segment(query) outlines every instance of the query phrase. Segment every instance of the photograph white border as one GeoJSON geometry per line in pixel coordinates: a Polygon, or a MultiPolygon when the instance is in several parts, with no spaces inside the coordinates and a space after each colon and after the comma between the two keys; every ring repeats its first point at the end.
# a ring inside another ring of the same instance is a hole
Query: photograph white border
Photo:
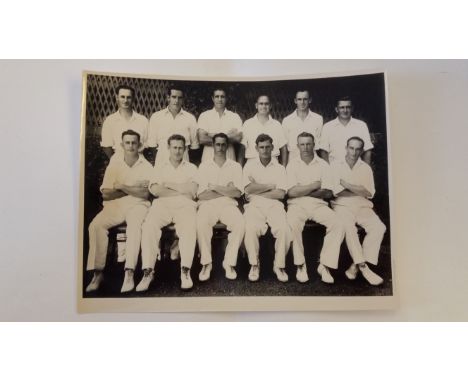
{"type": "Polygon", "coordinates": [[[77,274],[77,313],[159,312],[191,312],[266,311],[339,311],[362,310],[386,310],[398,308],[398,286],[395,263],[396,255],[391,249],[392,296],[280,296],[276,297],[268,296],[245,297],[241,296],[225,297],[155,297],[133,298],[101,298],[83,297],[83,248],[84,202],[84,172],[86,125],[86,98],[87,84],[86,80],[88,75],[105,75],[122,77],[185,81],[269,81],[310,79],[340,77],[384,73],[385,83],[386,138],[388,161],[388,190],[390,221],[390,243],[394,242],[393,216],[394,212],[392,192],[393,186],[392,181],[391,160],[390,127],[388,98],[388,81],[386,70],[355,70],[347,72],[319,73],[307,75],[294,75],[255,77],[210,77],[188,76],[138,74],[91,71],[83,70],[80,147],[80,173],[78,241],[77,274]]]}

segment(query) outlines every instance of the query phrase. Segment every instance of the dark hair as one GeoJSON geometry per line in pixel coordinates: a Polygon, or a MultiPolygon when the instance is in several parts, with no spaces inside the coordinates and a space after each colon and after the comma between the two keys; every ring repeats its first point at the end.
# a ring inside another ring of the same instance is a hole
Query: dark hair
{"type": "Polygon", "coordinates": [[[139,133],[133,130],[129,130],[131,129],[125,131],[121,133],[121,138],[123,141],[123,137],[126,135],[132,135],[137,137],[139,142],[141,141],[141,138],[139,133]]]}
{"type": "Polygon", "coordinates": [[[307,92],[309,100],[311,98],[309,90],[297,90],[295,94],[295,98],[297,98],[297,93],[302,92],[307,92]]]}
{"type": "Polygon", "coordinates": [[[171,97],[171,91],[178,91],[182,92],[182,97],[186,96],[185,95],[185,92],[183,88],[180,86],[174,84],[170,86],[169,86],[167,90],[167,96],[171,97]]]}
{"type": "Polygon", "coordinates": [[[256,103],[258,103],[259,98],[262,97],[267,97],[269,102],[271,103],[270,97],[266,94],[262,94],[258,95],[256,99],[256,103]]]}
{"type": "Polygon", "coordinates": [[[354,137],[350,137],[347,141],[347,145],[345,146],[349,146],[348,145],[351,140],[357,140],[361,142],[362,143],[362,147],[360,148],[364,149],[365,144],[363,139],[362,138],[357,136],[352,136],[354,137]]]}
{"type": "Polygon", "coordinates": [[[117,95],[118,95],[120,90],[122,89],[126,89],[131,91],[133,99],[134,97],[135,99],[135,92],[134,88],[128,85],[124,84],[119,84],[115,90],[116,94],[117,95]]]}
{"type": "Polygon", "coordinates": [[[350,97],[348,96],[341,96],[341,97],[337,99],[336,104],[337,106],[339,102],[344,101],[348,101],[352,103],[352,101],[350,97]]]}
{"type": "Polygon", "coordinates": [[[224,89],[221,87],[213,87],[212,93],[212,97],[213,97],[215,92],[218,91],[222,91],[225,95],[226,97],[227,95],[225,89],[224,89]]]}
{"type": "Polygon", "coordinates": [[[226,140],[227,143],[229,141],[228,136],[224,133],[219,133],[215,134],[212,138],[212,141],[214,145],[216,138],[222,138],[226,140]]]}
{"type": "Polygon", "coordinates": [[[302,137],[306,138],[310,138],[308,137],[312,138],[313,143],[315,144],[315,140],[314,136],[310,133],[306,132],[304,132],[300,133],[297,137],[297,141],[302,137]]]}
{"type": "Polygon", "coordinates": [[[257,146],[260,142],[270,141],[271,144],[273,144],[273,140],[269,135],[265,134],[262,134],[258,135],[255,141],[257,146]]]}
{"type": "Polygon", "coordinates": [[[184,148],[186,144],[186,140],[185,137],[179,134],[174,134],[170,136],[167,141],[168,145],[170,145],[170,142],[173,141],[183,141],[184,148]]]}

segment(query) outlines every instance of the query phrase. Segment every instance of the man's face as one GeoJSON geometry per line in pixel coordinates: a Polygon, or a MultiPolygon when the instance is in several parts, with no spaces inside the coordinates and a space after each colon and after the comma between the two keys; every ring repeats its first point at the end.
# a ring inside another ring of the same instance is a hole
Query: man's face
{"type": "Polygon", "coordinates": [[[339,101],[336,108],[335,107],[336,112],[341,119],[347,120],[351,118],[352,106],[352,105],[351,101],[339,101]]]}
{"type": "Polygon", "coordinates": [[[256,107],[258,114],[263,115],[265,116],[269,114],[270,110],[270,102],[268,97],[266,96],[262,96],[258,98],[256,105],[256,107]]]}
{"type": "Polygon", "coordinates": [[[259,142],[256,146],[256,148],[259,154],[259,158],[262,159],[271,159],[271,155],[272,153],[273,147],[272,143],[268,140],[267,141],[259,142]]]}
{"type": "Polygon", "coordinates": [[[226,105],[226,95],[224,91],[220,90],[216,90],[214,93],[212,98],[214,106],[219,109],[224,109],[226,105]]]}
{"type": "Polygon", "coordinates": [[[181,140],[171,140],[169,144],[169,150],[170,158],[178,162],[180,162],[183,158],[183,157],[185,150],[185,146],[183,141],[181,140]]]}
{"type": "Polygon", "coordinates": [[[219,154],[221,153],[225,155],[227,150],[227,142],[225,138],[221,137],[217,137],[214,142],[213,145],[214,150],[215,154],[219,154]]]}
{"type": "Polygon", "coordinates": [[[295,100],[295,103],[299,111],[306,111],[309,107],[309,95],[307,91],[303,91],[305,92],[297,92],[295,100]]]}
{"type": "Polygon", "coordinates": [[[349,141],[346,147],[346,156],[350,159],[354,161],[358,161],[357,160],[361,155],[363,151],[363,145],[361,141],[354,139],[349,141]]]}
{"type": "Polygon", "coordinates": [[[297,145],[301,155],[311,156],[313,154],[314,148],[314,143],[313,138],[309,137],[298,137],[298,143],[297,145]]]}
{"type": "Polygon", "coordinates": [[[179,109],[182,108],[183,104],[183,92],[179,90],[171,90],[171,92],[169,96],[168,95],[168,100],[169,106],[175,109],[179,109]]]}
{"type": "Polygon", "coordinates": [[[125,153],[133,153],[138,151],[140,144],[138,137],[135,135],[124,135],[122,139],[121,145],[125,153]]]}
{"type": "Polygon", "coordinates": [[[118,94],[116,95],[116,99],[118,106],[119,109],[130,109],[132,108],[133,96],[131,90],[127,89],[120,89],[118,94]]]}

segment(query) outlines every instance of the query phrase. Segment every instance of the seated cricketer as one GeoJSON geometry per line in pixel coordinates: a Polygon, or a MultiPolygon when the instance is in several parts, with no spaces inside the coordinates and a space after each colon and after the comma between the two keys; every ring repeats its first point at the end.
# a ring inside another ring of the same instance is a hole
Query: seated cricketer
{"type": "Polygon", "coordinates": [[[259,237],[265,234],[270,226],[272,235],[275,239],[275,256],[273,269],[279,281],[288,282],[288,276],[285,270],[285,258],[290,245],[290,233],[283,202],[287,189],[286,168],[272,158],[273,140],[269,135],[261,134],[256,139],[256,149],[259,156],[248,161],[243,170],[243,181],[246,198],[249,203],[244,206],[245,232],[244,242],[251,268],[248,277],[250,281],[258,281],[260,269],[259,254],[259,237]]]}
{"type": "Polygon", "coordinates": [[[191,289],[193,285],[190,273],[196,244],[196,215],[197,205],[195,199],[198,186],[196,182],[197,172],[197,166],[183,159],[186,148],[186,142],[184,136],[176,134],[170,136],[167,141],[169,156],[155,165],[149,186],[149,191],[156,197],[153,201],[142,228],[142,266],[144,273],[143,277],[136,289],[137,292],[142,292],[147,290],[154,279],[155,267],[160,250],[159,245],[163,227],[174,223],[176,233],[179,238],[179,246],[181,262],[181,289],[191,289]]]}
{"type": "Polygon", "coordinates": [[[152,171],[152,165],[138,152],[142,145],[139,134],[132,130],[122,132],[122,146],[124,155],[113,155],[106,169],[102,185],[100,189],[103,197],[103,210],[94,218],[89,227],[89,251],[87,263],[87,270],[94,271],[93,279],[87,287],[86,292],[96,291],[100,286],[104,278],[103,271],[105,265],[108,246],[108,229],[126,221],[127,226],[126,231],[127,238],[126,249],[125,276],[121,292],[128,292],[134,289],[134,271],[140,250],[141,234],[141,227],[150,206],[148,188],[149,181],[152,171]]]}
{"type": "Polygon", "coordinates": [[[243,217],[239,209],[236,199],[241,196],[242,184],[242,167],[236,162],[227,158],[228,136],[223,133],[217,133],[212,137],[214,154],[211,160],[206,159],[199,167],[198,178],[199,187],[198,191],[199,205],[197,216],[197,236],[201,257],[202,270],[199,275],[199,281],[205,281],[209,279],[212,268],[212,252],[211,241],[213,234],[213,226],[219,221],[227,226],[228,233],[228,241],[223,262],[226,278],[233,280],[237,277],[235,269],[239,248],[243,240],[245,228],[243,217]]]}
{"type": "Polygon", "coordinates": [[[318,272],[323,282],[332,284],[334,280],[328,268],[337,269],[341,244],[344,238],[344,228],[337,215],[328,205],[327,199],[332,197],[334,184],[329,164],[314,153],[314,136],[307,132],[301,132],[297,138],[297,144],[300,156],[291,159],[287,167],[289,194],[287,217],[292,234],[292,242],[294,263],[297,267],[296,279],[300,282],[308,282],[308,277],[304,252],[302,233],[306,221],[311,219],[327,227],[319,260],[318,272]]]}
{"type": "Polygon", "coordinates": [[[345,273],[348,279],[353,280],[357,277],[358,271],[372,285],[379,285],[383,283],[383,279],[371,270],[366,263],[377,265],[378,261],[380,248],[386,228],[373,209],[373,203],[369,200],[375,195],[375,188],[372,168],[360,158],[365,144],[362,138],[355,136],[348,139],[346,145],[346,155],[344,160],[333,162],[332,167],[335,180],[335,192],[336,198],[332,202],[332,207],[340,219],[345,225],[345,233],[346,241],[353,263],[345,273]],[[362,247],[359,240],[356,224],[364,228],[366,232],[362,247]]]}

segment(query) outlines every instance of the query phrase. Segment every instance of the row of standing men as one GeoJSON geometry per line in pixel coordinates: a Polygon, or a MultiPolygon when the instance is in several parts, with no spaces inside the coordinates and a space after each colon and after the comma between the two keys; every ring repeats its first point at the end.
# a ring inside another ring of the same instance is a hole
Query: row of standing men
{"type": "Polygon", "coordinates": [[[310,110],[311,99],[307,90],[297,92],[293,100],[297,109],[283,119],[282,124],[270,116],[271,107],[269,95],[260,95],[257,99],[255,105],[257,113],[243,123],[239,115],[227,109],[227,96],[223,89],[215,89],[212,94],[213,108],[201,113],[197,121],[194,115],[183,109],[184,94],[182,90],[171,88],[167,97],[168,107],[154,113],[149,119],[133,110],[135,90],[122,84],[116,90],[117,111],[106,118],[103,123],[101,135],[101,146],[109,158],[116,152],[120,152],[121,132],[131,129],[139,133],[142,141],[142,150],[152,162],[156,156],[156,163],[164,161],[168,158],[167,139],[175,133],[184,136],[188,148],[183,159],[189,160],[189,151],[196,150],[203,146],[202,160],[211,159],[213,154],[212,141],[213,135],[219,132],[227,133],[229,140],[227,158],[238,161],[243,167],[246,160],[257,157],[255,146],[255,138],[262,133],[271,135],[275,149],[272,154],[285,167],[289,160],[298,156],[297,135],[302,132],[308,132],[315,136],[317,153],[328,162],[344,159],[344,149],[347,139],[353,136],[360,136],[364,141],[363,160],[370,164],[373,146],[367,124],[363,121],[352,117],[352,101],[347,97],[338,98],[335,109],[338,117],[324,124],[322,116],[310,110]],[[237,154],[235,148],[236,143],[239,148],[237,154]]]}
{"type": "MultiPolygon", "coordinates": [[[[200,114],[198,134],[193,135],[194,128],[189,125],[184,134],[174,124],[171,131],[164,123],[162,129],[173,133],[163,146],[159,138],[154,170],[141,153],[145,146],[142,140],[143,132],[130,129],[121,135],[121,144],[113,147],[112,155],[101,189],[104,201],[104,208],[89,225],[90,247],[87,270],[94,271],[93,279],[87,288],[88,292],[97,290],[102,282],[107,250],[107,234],[110,227],[127,221],[127,236],[125,276],[121,291],[126,292],[134,289],[133,275],[141,240],[143,277],[136,289],[146,291],[153,280],[162,227],[174,221],[180,241],[181,269],[181,288],[188,289],[193,286],[190,273],[197,236],[200,248],[202,269],[198,278],[203,282],[211,277],[211,244],[212,226],[219,220],[228,226],[229,236],[223,266],[229,279],[237,278],[235,268],[239,246],[244,238],[250,265],[249,280],[255,281],[259,279],[258,238],[265,233],[269,224],[275,239],[275,254],[274,271],[280,281],[289,280],[285,270],[285,257],[292,240],[294,263],[297,267],[296,279],[302,283],[308,280],[302,241],[302,230],[306,220],[312,219],[326,226],[327,230],[317,270],[324,282],[334,283],[329,268],[337,269],[340,244],[345,236],[354,263],[346,272],[347,278],[354,279],[359,271],[374,286],[384,281],[368,267],[366,261],[376,265],[385,227],[373,210],[370,200],[375,192],[372,169],[359,158],[366,152],[366,137],[370,143],[369,133],[353,135],[357,130],[352,128],[351,137],[346,137],[342,155],[332,151],[323,160],[315,152],[315,137],[320,134],[319,128],[312,133],[306,130],[307,124],[299,127],[287,122],[294,114],[282,121],[288,136],[296,138],[295,151],[289,141],[287,147],[290,157],[276,150],[275,143],[281,144],[281,135],[276,133],[270,117],[268,97],[262,96],[257,99],[257,122],[261,124],[261,116],[266,113],[267,118],[262,127],[245,123],[241,132],[219,122],[217,133],[212,124],[205,124],[206,113],[200,114]],[[186,160],[188,142],[196,142],[195,136],[206,145],[199,170],[186,160]],[[232,160],[231,144],[240,141],[245,150],[247,162],[243,171],[240,165],[232,160]],[[245,192],[247,202],[243,220],[235,199],[245,192]],[[356,223],[364,227],[367,233],[362,247],[357,236],[356,223]],[[148,213],[148,193],[156,197],[148,213]],[[281,201],[288,195],[288,213],[281,201]],[[331,210],[327,202],[334,195],[331,210]],[[249,152],[254,143],[255,157],[249,152]],[[287,168],[278,163],[277,156],[282,163],[288,163],[287,168]],[[205,144],[208,137],[212,145],[205,144]]],[[[154,114],[150,121],[171,115],[174,122],[180,116],[182,92],[171,88],[168,108],[154,114]],[[170,108],[175,104],[180,107],[179,112],[173,115],[170,108]]],[[[310,119],[308,92],[297,92],[296,97],[296,116],[302,121],[310,119]],[[304,120],[299,117],[300,105],[306,103],[308,111],[304,120]]],[[[134,91],[125,87],[117,90],[118,114],[125,107],[131,107],[134,91]]],[[[214,108],[220,122],[226,114],[224,90],[216,89],[213,94],[214,108]]],[[[329,132],[325,125],[321,136],[336,144],[336,132],[329,132]]],[[[102,145],[107,150],[105,137],[109,129],[109,118],[104,122],[102,145]]],[[[337,105],[338,121],[340,121],[340,106],[351,106],[348,100],[340,100],[337,105]]],[[[128,122],[137,120],[133,110],[128,122]]],[[[168,135],[158,128],[156,136],[168,135]]],[[[127,123],[126,127],[134,127],[135,123],[127,123]]]]}

